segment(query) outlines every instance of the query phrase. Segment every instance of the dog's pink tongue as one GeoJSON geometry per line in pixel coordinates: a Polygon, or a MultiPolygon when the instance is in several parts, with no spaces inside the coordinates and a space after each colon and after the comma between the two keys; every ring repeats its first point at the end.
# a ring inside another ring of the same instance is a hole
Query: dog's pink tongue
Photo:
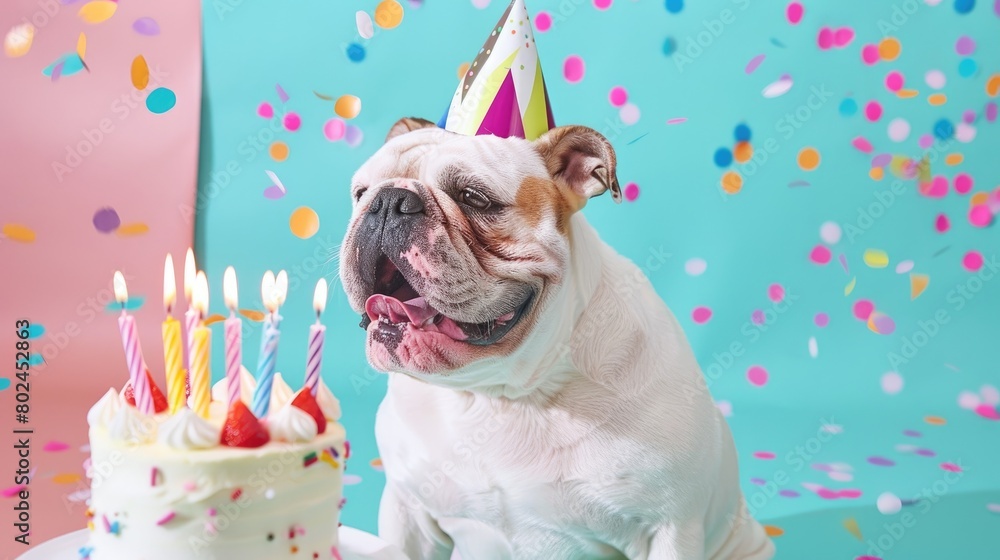
{"type": "Polygon", "coordinates": [[[402,302],[391,296],[380,294],[374,294],[367,299],[365,309],[368,316],[373,322],[382,317],[387,317],[392,324],[408,321],[417,325],[422,325],[434,318],[439,313],[433,308],[421,297],[415,298],[402,302]]]}

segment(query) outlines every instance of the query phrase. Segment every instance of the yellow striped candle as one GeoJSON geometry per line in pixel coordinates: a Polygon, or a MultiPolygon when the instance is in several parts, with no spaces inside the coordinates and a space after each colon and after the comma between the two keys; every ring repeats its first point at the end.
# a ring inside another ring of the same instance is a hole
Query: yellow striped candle
{"type": "Polygon", "coordinates": [[[166,258],[164,269],[164,304],[166,312],[166,318],[162,325],[162,332],[169,407],[170,414],[174,414],[184,407],[186,402],[186,377],[182,363],[183,352],[181,342],[180,322],[171,315],[172,309],[176,299],[176,284],[172,257],[168,254],[166,258]]]}
{"type": "Polygon", "coordinates": [[[191,390],[194,403],[194,412],[206,420],[209,416],[209,406],[211,402],[210,373],[210,357],[211,331],[203,324],[208,310],[208,284],[204,272],[198,272],[197,281],[194,293],[194,304],[200,315],[200,321],[198,327],[194,329],[192,340],[191,365],[191,390]]]}

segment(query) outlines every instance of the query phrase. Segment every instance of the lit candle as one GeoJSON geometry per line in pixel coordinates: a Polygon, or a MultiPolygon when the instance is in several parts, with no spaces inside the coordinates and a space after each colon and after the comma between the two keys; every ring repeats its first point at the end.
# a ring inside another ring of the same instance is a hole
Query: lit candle
{"type": "Polygon", "coordinates": [[[169,406],[169,414],[175,414],[186,405],[186,377],[182,362],[181,327],[179,321],[171,315],[176,298],[176,282],[172,256],[168,254],[165,261],[164,270],[164,304],[166,317],[162,325],[162,334],[169,406]]]}
{"type": "Polygon", "coordinates": [[[240,372],[242,362],[241,351],[241,340],[242,322],[237,313],[238,304],[237,281],[235,271],[231,266],[224,271],[223,290],[225,303],[230,311],[229,318],[225,320],[225,360],[228,395],[228,408],[234,405],[241,399],[240,372]]]}
{"type": "Polygon", "coordinates": [[[210,412],[211,395],[210,384],[211,373],[209,367],[210,362],[211,330],[203,324],[209,308],[209,293],[207,279],[204,272],[198,272],[193,288],[193,295],[192,304],[198,316],[198,325],[192,330],[191,364],[190,376],[191,380],[191,390],[194,401],[194,410],[200,417],[208,419],[210,412]]]}
{"type": "Polygon", "coordinates": [[[186,393],[190,393],[191,358],[194,330],[199,326],[199,314],[193,304],[193,294],[196,282],[197,272],[193,251],[190,247],[186,252],[184,270],[183,285],[188,308],[184,315],[185,337],[184,351],[185,387],[186,393]]]}
{"type": "MultiPolygon", "coordinates": [[[[277,350],[280,334],[279,329],[281,318],[278,312],[279,302],[284,300],[285,294],[280,292],[274,275],[271,271],[267,271],[262,280],[261,292],[263,302],[269,313],[265,318],[262,333],[260,352],[257,371],[257,384],[253,397],[252,409],[255,416],[262,418],[268,413],[276,365],[277,350]]],[[[281,271],[279,276],[285,273],[281,271]]]]}
{"type": "Polygon", "coordinates": [[[314,307],[317,318],[315,323],[310,327],[307,360],[305,385],[314,397],[318,394],[321,371],[323,346],[325,335],[325,328],[319,320],[326,304],[328,287],[324,279],[319,279],[314,292],[314,307]]]}
{"type": "Polygon", "coordinates": [[[128,368],[135,399],[136,407],[142,413],[152,415],[155,411],[148,379],[145,372],[144,361],[140,345],[135,318],[126,312],[125,305],[128,299],[127,287],[121,271],[115,271],[113,281],[113,285],[116,301],[122,305],[122,312],[119,318],[119,325],[128,368]]]}

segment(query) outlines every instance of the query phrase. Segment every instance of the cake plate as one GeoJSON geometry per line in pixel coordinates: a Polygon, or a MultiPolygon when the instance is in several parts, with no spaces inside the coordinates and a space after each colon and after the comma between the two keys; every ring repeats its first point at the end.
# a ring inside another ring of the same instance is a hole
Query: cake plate
{"type": "MultiPolygon", "coordinates": [[[[339,531],[340,545],[339,549],[344,560],[407,560],[406,556],[396,548],[373,535],[350,527],[342,526],[339,531]]],[[[79,560],[78,550],[87,543],[89,530],[81,529],[61,536],[38,545],[16,559],[18,560],[79,560]]]]}

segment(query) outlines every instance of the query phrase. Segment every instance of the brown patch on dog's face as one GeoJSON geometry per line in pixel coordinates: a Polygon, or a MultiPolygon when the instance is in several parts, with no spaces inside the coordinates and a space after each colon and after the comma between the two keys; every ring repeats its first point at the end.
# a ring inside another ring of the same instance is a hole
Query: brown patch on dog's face
{"type": "Polygon", "coordinates": [[[562,190],[549,178],[529,177],[522,182],[515,198],[515,205],[528,226],[534,228],[546,217],[554,218],[556,230],[564,236],[568,234],[568,222],[571,215],[578,209],[567,194],[562,190]]]}

